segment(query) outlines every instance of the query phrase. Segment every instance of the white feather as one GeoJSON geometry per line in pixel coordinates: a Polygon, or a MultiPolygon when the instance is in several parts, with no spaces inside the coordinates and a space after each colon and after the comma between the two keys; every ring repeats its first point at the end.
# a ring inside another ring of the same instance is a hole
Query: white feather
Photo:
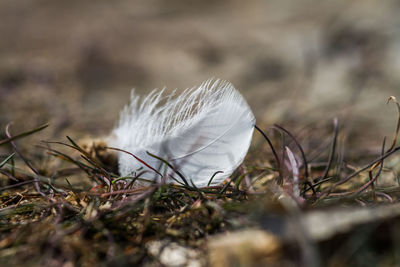
{"type": "MultiPolygon", "coordinates": [[[[219,171],[223,172],[215,175],[212,184],[219,184],[233,172],[242,162],[249,148],[255,123],[255,118],[247,103],[238,91],[228,82],[217,80],[210,80],[205,82],[197,88],[186,89],[183,93],[176,97],[174,92],[168,95],[164,96],[163,90],[154,90],[139,104],[140,99],[132,90],[131,103],[122,110],[119,124],[114,130],[115,140],[113,145],[131,153],[144,161],[149,165],[163,173],[167,169],[161,168],[162,162],[146,153],[147,151],[168,161],[189,181],[200,187],[206,186],[213,174],[219,171]]],[[[127,153],[119,152],[119,171],[122,176],[131,176],[139,169],[148,171],[140,176],[150,180],[162,178],[127,153]]],[[[182,181],[172,170],[168,168],[167,177],[174,176],[177,180],[182,181]]]]}

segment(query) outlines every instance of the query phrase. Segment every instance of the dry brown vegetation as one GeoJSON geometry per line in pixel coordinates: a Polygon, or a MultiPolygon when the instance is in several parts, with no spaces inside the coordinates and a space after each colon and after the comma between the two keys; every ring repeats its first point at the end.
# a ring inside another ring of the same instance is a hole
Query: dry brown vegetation
{"type": "Polygon", "coordinates": [[[383,102],[390,95],[398,95],[400,82],[399,31],[400,22],[398,1],[326,1],[306,0],[302,3],[278,0],[164,1],[98,0],[96,4],[75,0],[64,2],[48,0],[3,0],[0,6],[0,265],[11,266],[137,265],[152,266],[396,266],[400,265],[399,148],[396,141],[398,126],[393,108],[397,103],[393,97],[386,107],[383,102]],[[188,88],[213,76],[231,81],[248,101],[256,116],[259,130],[255,132],[252,145],[244,163],[224,184],[215,187],[196,188],[191,185],[152,184],[137,188],[133,180],[118,176],[115,154],[100,138],[111,131],[132,87],[141,94],[156,87],[188,88]]]}
{"type": "MultiPolygon", "coordinates": [[[[80,145],[68,136],[66,142],[43,142],[35,148],[35,155],[24,154],[18,149],[17,142],[23,142],[23,138],[46,129],[48,124],[18,135],[10,135],[10,124],[6,128],[6,139],[0,141],[0,145],[13,147],[14,153],[5,156],[0,165],[2,187],[0,215],[1,245],[0,260],[3,264],[22,265],[116,265],[132,264],[177,266],[191,264],[196,266],[264,265],[362,265],[373,259],[375,263],[393,265],[397,264],[397,246],[400,239],[397,229],[399,215],[398,204],[400,186],[397,176],[396,162],[399,158],[396,154],[400,147],[396,146],[400,122],[400,107],[395,98],[391,97],[399,109],[399,118],[393,139],[387,144],[384,138],[381,151],[377,151],[374,160],[368,155],[353,159],[345,158],[346,148],[340,148],[340,123],[334,119],[331,141],[318,144],[319,140],[307,138],[313,145],[307,144],[282,126],[274,125],[268,135],[255,126],[267,145],[259,137],[245,163],[223,185],[197,188],[169,163],[162,158],[158,159],[174,171],[185,183],[175,185],[162,182],[149,182],[148,186],[137,186],[135,180],[140,179],[140,172],[134,177],[120,177],[117,172],[114,149],[99,141],[80,145]]],[[[133,154],[132,159],[147,164],[133,154]]]]}

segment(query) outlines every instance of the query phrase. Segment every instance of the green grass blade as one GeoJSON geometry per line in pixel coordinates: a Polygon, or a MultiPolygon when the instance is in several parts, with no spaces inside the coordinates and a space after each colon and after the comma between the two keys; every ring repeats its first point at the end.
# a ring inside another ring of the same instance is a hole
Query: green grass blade
{"type": "Polygon", "coordinates": [[[0,168],[1,168],[11,159],[12,159],[15,154],[16,153],[13,153],[10,155],[4,160],[0,163],[0,168]]]}

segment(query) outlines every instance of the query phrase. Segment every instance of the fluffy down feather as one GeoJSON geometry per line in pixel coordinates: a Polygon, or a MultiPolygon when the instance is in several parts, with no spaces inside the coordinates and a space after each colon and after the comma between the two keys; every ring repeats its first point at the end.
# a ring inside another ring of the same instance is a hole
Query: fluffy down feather
{"type": "MultiPolygon", "coordinates": [[[[223,171],[215,175],[212,184],[219,184],[233,172],[242,162],[249,148],[255,123],[255,118],[247,103],[238,91],[229,82],[218,80],[209,80],[196,88],[186,89],[180,96],[175,96],[176,92],[164,96],[164,90],[154,90],[139,103],[140,98],[132,91],[130,104],[125,107],[121,114],[119,123],[113,132],[114,136],[113,146],[129,152],[133,154],[168,177],[168,181],[172,181],[171,176],[182,182],[178,175],[159,160],[147,154],[147,151],[166,160],[184,175],[187,181],[191,181],[198,187],[206,186],[211,177],[218,171],[223,171]]],[[[133,176],[141,172],[140,177],[149,180],[161,180],[160,176],[127,153],[119,152],[119,171],[122,176],[133,176]]]]}

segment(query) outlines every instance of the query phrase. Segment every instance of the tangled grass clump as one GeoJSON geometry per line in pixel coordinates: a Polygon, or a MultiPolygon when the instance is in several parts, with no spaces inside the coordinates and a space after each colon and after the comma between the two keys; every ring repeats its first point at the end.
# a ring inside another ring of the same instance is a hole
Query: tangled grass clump
{"type": "Polygon", "coordinates": [[[6,139],[0,141],[0,146],[11,146],[14,152],[3,156],[0,162],[0,264],[37,265],[58,265],[69,263],[82,265],[117,264],[160,264],[159,259],[149,252],[146,243],[156,240],[166,240],[197,249],[206,257],[207,240],[209,236],[239,228],[253,227],[259,223],[254,217],[272,214],[278,209],[280,215],[291,212],[286,203],[281,203],[282,195],[290,198],[296,210],[301,211],[328,205],[367,205],[399,201],[400,186],[382,187],[376,183],[383,173],[395,173],[395,171],[384,167],[385,160],[395,154],[400,148],[396,145],[400,122],[400,104],[392,97],[399,110],[399,118],[391,145],[387,150],[384,139],[379,157],[356,169],[343,159],[343,151],[337,148],[340,135],[338,119],[334,120],[332,138],[329,145],[324,145],[322,151],[306,151],[297,137],[282,126],[274,125],[273,129],[281,135],[272,139],[257,126],[255,127],[268,142],[270,154],[251,152],[246,163],[221,185],[198,188],[188,181],[178,167],[155,155],[148,153],[161,162],[162,167],[158,169],[151,168],[154,173],[163,177],[160,182],[146,180],[146,186],[138,186],[136,182],[142,179],[140,171],[131,177],[121,177],[116,170],[116,161],[112,151],[127,153],[144,166],[148,164],[135,155],[117,148],[109,148],[106,144],[80,145],[68,136],[68,142],[42,142],[38,147],[47,153],[30,161],[19,149],[16,144],[17,140],[45,129],[47,124],[22,134],[12,135],[6,126],[6,139]],[[178,184],[169,184],[162,171],[170,167],[179,178],[171,177],[178,184]],[[259,203],[264,203],[261,209],[259,203]]]}

